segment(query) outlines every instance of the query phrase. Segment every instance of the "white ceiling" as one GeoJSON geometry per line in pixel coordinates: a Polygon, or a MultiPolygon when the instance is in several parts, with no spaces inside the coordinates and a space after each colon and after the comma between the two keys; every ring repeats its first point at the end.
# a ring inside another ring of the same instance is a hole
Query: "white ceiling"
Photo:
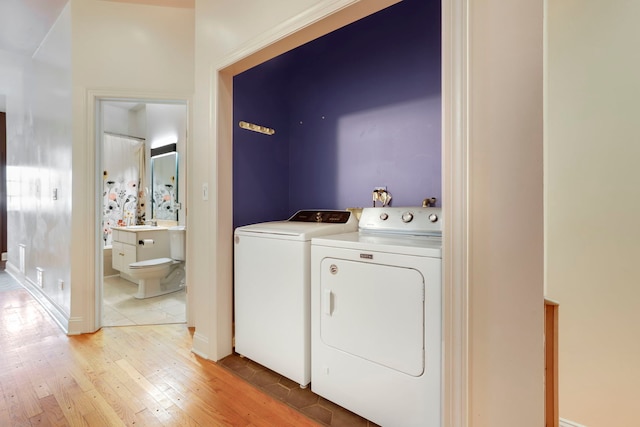
{"type": "Polygon", "coordinates": [[[68,0],[0,0],[0,51],[4,51],[9,53],[30,56],[34,53],[61,12],[68,0]]]}
{"type": "MultiPolygon", "coordinates": [[[[34,53],[61,12],[68,0],[0,0],[0,51],[30,56],[34,53]]],[[[152,6],[195,8],[195,0],[105,0],[126,3],[134,3],[152,6]]]]}
{"type": "MultiPolygon", "coordinates": [[[[36,51],[69,0],[0,0],[0,59],[3,54],[31,57],[36,51]]],[[[195,0],[105,0],[117,2],[142,4],[152,6],[195,8],[195,0]]],[[[0,111],[6,111],[4,94],[0,93],[0,111]]]]}

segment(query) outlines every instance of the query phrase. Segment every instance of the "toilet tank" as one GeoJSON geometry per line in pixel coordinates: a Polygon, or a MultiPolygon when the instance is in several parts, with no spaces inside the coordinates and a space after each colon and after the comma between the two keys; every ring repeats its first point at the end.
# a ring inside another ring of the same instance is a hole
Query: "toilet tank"
{"type": "Polygon", "coordinates": [[[171,258],[175,260],[184,261],[185,259],[185,244],[186,226],[175,226],[173,227],[169,227],[168,231],[169,235],[170,243],[170,250],[171,258]]]}

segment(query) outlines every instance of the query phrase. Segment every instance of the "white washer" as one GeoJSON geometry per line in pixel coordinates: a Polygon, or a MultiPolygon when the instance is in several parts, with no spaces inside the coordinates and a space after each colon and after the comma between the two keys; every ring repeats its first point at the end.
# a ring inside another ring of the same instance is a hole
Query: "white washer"
{"type": "Polygon", "coordinates": [[[311,388],[316,393],[378,424],[385,426],[441,426],[441,414],[441,208],[384,208],[365,208],[360,219],[360,231],[332,236],[317,237],[312,240],[312,373],[311,388]]]}
{"type": "Polygon", "coordinates": [[[353,214],[347,211],[318,210],[310,211],[306,210],[298,212],[288,220],[268,222],[240,227],[235,230],[234,260],[235,351],[240,354],[304,386],[310,382],[310,247],[312,237],[357,230],[358,223],[353,214]]]}

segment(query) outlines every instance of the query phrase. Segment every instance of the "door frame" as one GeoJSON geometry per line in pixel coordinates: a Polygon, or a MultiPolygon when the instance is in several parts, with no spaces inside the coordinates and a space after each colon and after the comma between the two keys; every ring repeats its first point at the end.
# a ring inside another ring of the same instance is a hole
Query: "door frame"
{"type": "MultiPolygon", "coordinates": [[[[135,102],[147,104],[178,104],[186,106],[186,119],[187,127],[184,158],[185,164],[185,169],[183,181],[187,183],[186,169],[188,168],[189,148],[189,138],[191,126],[191,115],[192,101],[190,97],[173,94],[166,94],[139,92],[111,90],[107,91],[97,90],[87,90],[87,141],[94,141],[88,145],[88,167],[90,171],[88,176],[94,176],[93,191],[96,197],[88,198],[91,205],[89,211],[93,213],[92,218],[92,233],[91,237],[94,254],[92,258],[95,286],[93,299],[87,299],[87,304],[92,305],[86,308],[86,313],[92,313],[93,326],[89,329],[95,331],[102,328],[103,300],[103,276],[104,272],[102,238],[101,239],[103,201],[101,196],[103,184],[102,163],[102,150],[103,112],[101,106],[101,101],[118,102],[135,102]]],[[[186,315],[188,327],[194,325],[192,309],[194,305],[191,300],[192,293],[187,293],[186,315]]],[[[187,205],[187,192],[182,197],[182,204],[185,209],[187,205]]],[[[188,221],[188,217],[185,213],[185,225],[188,221]]],[[[187,227],[187,241],[189,237],[189,227],[187,227]]]]}

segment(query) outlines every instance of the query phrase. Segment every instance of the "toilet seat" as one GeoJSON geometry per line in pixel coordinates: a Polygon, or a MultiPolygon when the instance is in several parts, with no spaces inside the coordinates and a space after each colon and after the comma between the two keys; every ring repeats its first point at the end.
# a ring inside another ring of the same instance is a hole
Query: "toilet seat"
{"type": "Polygon", "coordinates": [[[163,267],[169,265],[173,263],[173,259],[169,258],[156,258],[148,260],[142,261],[129,264],[129,269],[141,269],[157,267],[163,267]]]}

